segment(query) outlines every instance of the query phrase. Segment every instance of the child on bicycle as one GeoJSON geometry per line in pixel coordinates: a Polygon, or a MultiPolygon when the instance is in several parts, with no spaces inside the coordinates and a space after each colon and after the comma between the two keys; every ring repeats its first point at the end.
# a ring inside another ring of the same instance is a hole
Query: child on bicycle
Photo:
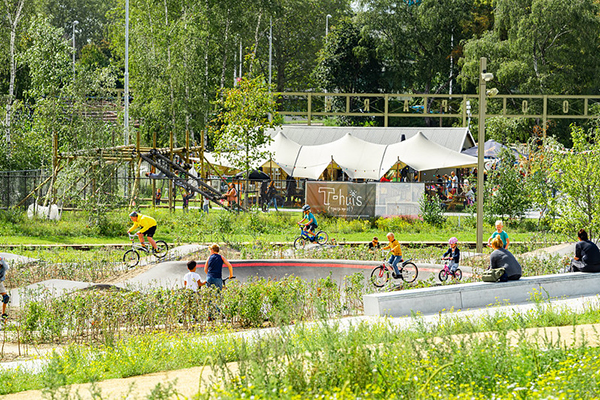
{"type": "Polygon", "coordinates": [[[303,219],[297,223],[304,226],[304,230],[311,236],[314,237],[315,231],[318,226],[316,219],[310,210],[311,208],[307,203],[302,207],[303,215],[303,219]],[[307,223],[302,223],[305,222],[307,223]]]}
{"type": "Polygon", "coordinates": [[[446,251],[442,257],[442,259],[446,259],[450,260],[449,268],[452,273],[455,273],[459,266],[460,252],[459,248],[457,246],[458,239],[455,237],[451,237],[448,242],[449,246],[448,250],[446,251]]]}
{"type": "Polygon", "coordinates": [[[402,262],[402,252],[401,247],[399,243],[395,238],[393,233],[390,232],[386,235],[389,242],[387,246],[383,247],[382,250],[390,249],[390,258],[387,262],[393,266],[394,272],[392,276],[396,279],[400,276],[399,270],[397,266],[398,262],[402,262]]]}

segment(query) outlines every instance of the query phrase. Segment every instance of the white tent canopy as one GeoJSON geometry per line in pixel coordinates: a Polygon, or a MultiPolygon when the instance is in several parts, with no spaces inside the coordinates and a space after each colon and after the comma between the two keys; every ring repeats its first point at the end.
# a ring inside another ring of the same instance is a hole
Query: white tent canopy
{"type": "Polygon", "coordinates": [[[473,167],[477,165],[477,158],[456,152],[448,149],[427,139],[420,131],[416,135],[405,141],[393,144],[387,146],[387,151],[381,162],[380,177],[384,174],[399,160],[414,169],[418,171],[452,168],[473,167]]]}
{"type": "MultiPolygon", "coordinates": [[[[328,143],[317,145],[301,145],[287,138],[283,133],[279,132],[266,148],[273,154],[272,161],[281,167],[287,174],[297,178],[317,179],[333,161],[352,179],[371,179],[378,180],[399,161],[403,162],[417,171],[477,166],[477,158],[459,153],[444,147],[429,140],[420,132],[409,139],[401,142],[387,145],[368,142],[347,134],[341,138],[328,143]]],[[[223,166],[222,159],[218,161],[212,157],[206,158],[223,166]]],[[[271,160],[262,160],[261,165],[271,160]]]]}

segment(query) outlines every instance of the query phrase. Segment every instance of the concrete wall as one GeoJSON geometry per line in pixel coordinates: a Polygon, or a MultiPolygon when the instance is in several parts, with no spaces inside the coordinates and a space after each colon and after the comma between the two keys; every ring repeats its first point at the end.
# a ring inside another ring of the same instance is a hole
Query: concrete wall
{"type": "Polygon", "coordinates": [[[450,285],[365,295],[364,300],[365,315],[398,317],[411,315],[411,313],[432,314],[438,313],[444,310],[463,310],[501,304],[512,304],[523,303],[532,301],[532,294],[537,293],[546,298],[572,297],[586,295],[594,295],[600,293],[600,274],[578,273],[571,273],[521,278],[520,280],[503,283],[494,283],[480,282],[450,285]]]}

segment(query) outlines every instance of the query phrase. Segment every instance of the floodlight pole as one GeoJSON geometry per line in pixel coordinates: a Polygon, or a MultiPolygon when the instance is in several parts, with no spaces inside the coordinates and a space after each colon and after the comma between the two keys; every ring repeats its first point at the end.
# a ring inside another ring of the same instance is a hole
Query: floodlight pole
{"type": "Polygon", "coordinates": [[[125,49],[124,72],[124,144],[129,146],[129,64],[129,0],[126,0],[125,9],[125,49]]]}
{"type": "Polygon", "coordinates": [[[485,124],[486,102],[486,81],[484,78],[484,72],[486,74],[487,60],[484,56],[480,60],[479,87],[479,111],[478,148],[477,189],[476,207],[477,215],[476,238],[476,251],[481,254],[483,250],[483,212],[484,190],[484,171],[485,124]]]}

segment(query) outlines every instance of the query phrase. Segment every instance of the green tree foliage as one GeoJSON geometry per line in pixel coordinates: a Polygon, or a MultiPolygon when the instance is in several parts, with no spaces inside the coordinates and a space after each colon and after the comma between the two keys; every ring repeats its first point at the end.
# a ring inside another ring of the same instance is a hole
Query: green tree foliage
{"type": "Polygon", "coordinates": [[[533,204],[540,212],[540,222],[546,222],[551,223],[553,217],[551,204],[556,191],[556,182],[550,176],[553,167],[554,159],[554,154],[558,154],[558,150],[563,148],[553,137],[549,137],[544,140],[532,139],[528,145],[528,157],[525,166],[527,175],[526,178],[526,187],[533,204]]]}
{"type": "Polygon", "coordinates": [[[533,125],[532,121],[522,118],[513,118],[493,117],[486,119],[486,139],[493,139],[500,143],[507,145],[513,143],[527,143],[531,135],[533,129],[533,125]]]}
{"type": "MultiPolygon", "coordinates": [[[[285,91],[310,90],[317,86],[310,73],[317,63],[317,56],[325,41],[326,15],[332,15],[329,19],[329,32],[333,31],[333,27],[343,18],[351,15],[350,0],[279,0],[274,3],[271,9],[273,24],[273,63],[272,67],[273,79],[278,92],[285,91]],[[307,10],[319,10],[319,12],[307,12],[307,10]]],[[[268,36],[264,35],[264,41],[261,45],[261,71],[266,77],[268,73],[268,36]]],[[[265,23],[270,22],[265,17],[265,23]]]]}
{"type": "MultiPolygon", "coordinates": [[[[324,48],[319,55],[319,59],[315,74],[317,80],[324,89],[331,92],[354,93],[376,93],[380,91],[380,83],[382,67],[376,56],[374,38],[367,32],[361,32],[359,25],[351,19],[344,19],[328,35],[324,48]]],[[[365,118],[346,117],[342,120],[348,124],[352,125],[364,123],[365,118]]],[[[334,106],[345,111],[346,103],[345,98],[334,98],[334,106]]],[[[350,104],[351,109],[362,106],[355,104],[350,104]]],[[[358,100],[354,98],[350,102],[358,100]]]]}
{"type": "Polygon", "coordinates": [[[379,82],[381,71],[381,67],[374,50],[374,39],[367,33],[361,32],[359,25],[350,19],[344,19],[329,34],[322,52],[319,56],[319,62],[315,74],[321,86],[328,91],[338,91],[344,93],[373,93],[379,91],[379,82]]]}
{"type": "Polygon", "coordinates": [[[117,0],[37,0],[37,8],[39,12],[49,17],[53,26],[61,28],[67,33],[70,38],[73,33],[73,21],[79,21],[75,26],[75,41],[76,49],[79,50],[90,43],[101,43],[105,38],[107,27],[110,22],[108,12],[119,4],[117,0]]]}
{"type": "Polygon", "coordinates": [[[495,75],[495,83],[503,93],[556,94],[587,94],[600,86],[599,74],[600,54],[597,50],[600,44],[600,7],[600,3],[593,0],[579,0],[568,2],[560,0],[496,0],[494,29],[486,32],[482,35],[466,42],[464,48],[464,63],[462,69],[463,83],[477,84],[478,78],[480,57],[484,56],[488,57],[488,70],[493,71],[495,75]]]}
{"type": "Polygon", "coordinates": [[[554,181],[558,191],[556,196],[551,199],[550,205],[557,218],[553,219],[553,226],[557,231],[574,236],[580,228],[585,228],[591,237],[598,237],[600,230],[600,175],[597,170],[600,163],[600,129],[593,129],[587,132],[578,126],[573,126],[571,131],[573,147],[570,151],[560,147],[553,150],[552,168],[548,176],[554,181]]]}
{"type": "Polygon", "coordinates": [[[263,146],[271,141],[270,135],[265,135],[265,129],[274,127],[276,118],[276,101],[262,75],[255,78],[243,77],[234,88],[227,88],[217,95],[216,105],[219,111],[215,119],[211,122],[210,131],[212,136],[215,152],[224,157],[233,165],[239,169],[248,171],[250,168],[257,167],[256,163],[261,160],[267,160],[270,156],[263,146]]]}
{"type": "Polygon", "coordinates": [[[426,223],[436,226],[441,226],[447,219],[444,214],[443,204],[439,197],[435,194],[431,196],[424,192],[423,197],[419,200],[420,210],[420,215],[426,223]]]}
{"type": "Polygon", "coordinates": [[[448,92],[450,81],[456,77],[456,62],[461,55],[461,41],[467,38],[473,29],[473,19],[471,14],[473,7],[471,0],[438,0],[404,1],[386,0],[376,1],[364,0],[360,2],[364,10],[360,18],[368,29],[378,35],[377,53],[385,66],[386,91],[426,93],[439,93],[448,92]],[[451,72],[451,57],[455,64],[451,72]]]}
{"type": "Polygon", "coordinates": [[[507,216],[511,219],[522,217],[532,204],[525,182],[525,172],[516,159],[515,155],[510,149],[506,148],[501,151],[498,157],[498,163],[488,172],[485,186],[484,209],[484,217],[488,223],[493,224],[496,219],[500,217],[507,216]]]}

